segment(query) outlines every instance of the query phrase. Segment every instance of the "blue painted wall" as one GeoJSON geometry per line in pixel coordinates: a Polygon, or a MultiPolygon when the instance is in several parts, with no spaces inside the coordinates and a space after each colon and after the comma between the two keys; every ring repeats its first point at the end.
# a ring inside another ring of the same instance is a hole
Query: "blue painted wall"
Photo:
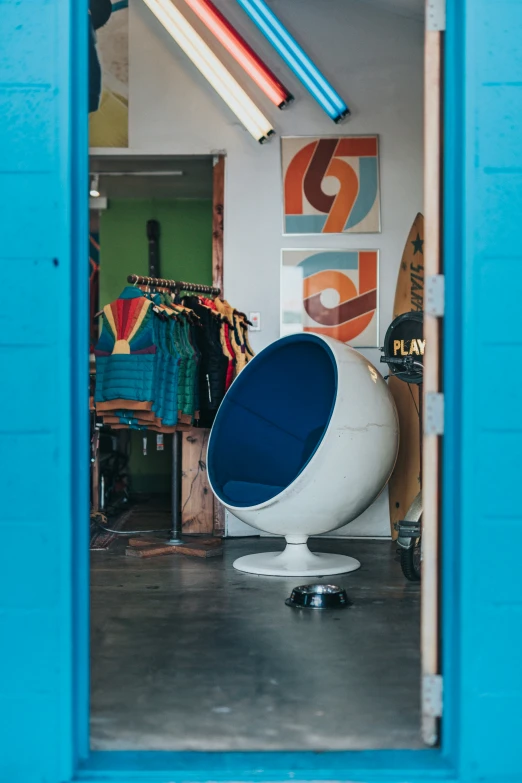
{"type": "Polygon", "coordinates": [[[55,783],[71,779],[75,731],[72,650],[80,632],[72,611],[73,541],[79,530],[85,530],[86,476],[73,476],[72,465],[84,464],[87,453],[85,401],[87,325],[86,292],[87,181],[86,88],[83,77],[86,70],[87,0],[0,0],[0,224],[2,228],[0,263],[5,295],[0,312],[0,351],[2,358],[0,396],[4,413],[0,427],[0,538],[4,545],[0,575],[0,783],[55,783]],[[71,330],[72,310],[80,314],[71,330]]]}
{"type": "Polygon", "coordinates": [[[457,629],[460,638],[445,641],[457,645],[461,679],[457,687],[461,702],[458,735],[462,773],[467,779],[522,779],[522,565],[522,516],[520,496],[520,475],[522,444],[522,342],[521,338],[522,254],[521,226],[522,206],[522,3],[515,0],[471,0],[449,3],[448,72],[462,72],[459,83],[448,84],[447,134],[455,139],[446,162],[447,194],[446,225],[450,228],[446,244],[446,270],[451,283],[448,293],[450,310],[446,325],[447,369],[454,353],[462,356],[462,375],[447,378],[452,403],[448,424],[459,431],[450,437],[459,483],[449,501],[454,504],[455,513],[446,502],[447,517],[454,527],[445,531],[457,538],[452,554],[459,573],[455,586],[461,596],[457,629]]]}
{"type": "MultiPolygon", "coordinates": [[[[72,779],[77,762],[87,756],[87,663],[85,578],[87,570],[86,274],[87,209],[85,84],[86,0],[0,0],[0,219],[3,230],[0,254],[4,293],[0,314],[1,381],[0,534],[3,547],[0,581],[0,783],[64,783],[72,779]],[[73,652],[84,677],[74,678],[73,652]]],[[[175,761],[142,758],[142,773],[121,772],[118,780],[282,780],[299,763],[295,779],[418,780],[427,779],[513,781],[522,779],[521,725],[522,525],[519,496],[522,431],[520,408],[522,360],[519,318],[522,278],[521,218],[522,214],[522,2],[513,0],[448,0],[446,111],[446,213],[445,262],[448,290],[445,332],[446,406],[444,529],[444,659],[446,690],[443,756],[446,772],[432,753],[388,754],[314,754],[310,757],[243,755],[220,760],[204,754],[175,761]],[[149,763],[156,765],[155,775],[144,772],[149,763]]],[[[100,780],[115,779],[103,769],[119,766],[118,753],[92,760],[100,780]]],[[[129,770],[136,763],[128,757],[120,762],[129,770]]],[[[94,780],[86,765],[81,780],[94,780]]]]}

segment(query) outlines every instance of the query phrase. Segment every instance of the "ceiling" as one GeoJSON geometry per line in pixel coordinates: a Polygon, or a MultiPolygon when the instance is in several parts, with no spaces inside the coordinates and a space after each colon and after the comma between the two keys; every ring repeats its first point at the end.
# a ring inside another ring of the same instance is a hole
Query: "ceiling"
{"type": "Polygon", "coordinates": [[[406,17],[417,19],[420,21],[424,19],[425,13],[425,0],[363,0],[364,2],[384,10],[406,17]]]}
{"type": "Polygon", "coordinates": [[[138,156],[121,154],[115,155],[91,156],[90,161],[90,173],[99,173],[99,183],[98,188],[100,195],[112,199],[161,199],[184,198],[212,198],[213,165],[211,156],[138,156]]]}

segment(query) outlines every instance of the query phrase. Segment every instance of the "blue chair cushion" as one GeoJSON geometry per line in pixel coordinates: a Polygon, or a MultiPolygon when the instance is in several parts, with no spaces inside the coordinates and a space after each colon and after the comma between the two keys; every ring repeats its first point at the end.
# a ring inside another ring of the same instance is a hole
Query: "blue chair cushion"
{"type": "Polygon", "coordinates": [[[269,346],[248,364],[231,386],[216,416],[209,448],[207,465],[212,485],[217,495],[226,503],[240,507],[256,505],[270,499],[292,483],[313,457],[328,427],[337,396],[337,373],[335,359],[327,343],[309,332],[285,338],[269,346]]]}
{"type": "Polygon", "coordinates": [[[250,482],[233,480],[227,482],[222,489],[224,494],[232,505],[242,506],[246,504],[251,505],[257,505],[275,496],[283,491],[284,487],[274,486],[250,482]]]}
{"type": "Polygon", "coordinates": [[[321,426],[316,428],[309,433],[305,440],[299,467],[302,470],[315,452],[321,440],[325,427],[321,426]]]}

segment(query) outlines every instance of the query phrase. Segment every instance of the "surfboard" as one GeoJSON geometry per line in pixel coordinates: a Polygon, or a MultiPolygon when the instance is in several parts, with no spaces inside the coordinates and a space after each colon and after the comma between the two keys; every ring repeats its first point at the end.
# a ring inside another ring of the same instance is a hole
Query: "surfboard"
{"type": "MultiPolygon", "coordinates": [[[[410,385],[391,375],[389,379],[389,388],[397,406],[400,432],[400,443],[397,461],[389,483],[389,501],[391,532],[393,540],[397,537],[395,523],[404,519],[409,507],[420,490],[421,453],[419,416],[418,415],[420,386],[410,385]]],[[[398,275],[394,303],[393,317],[415,310],[422,311],[424,302],[424,216],[419,213],[416,217],[409,233],[403,253],[398,275]]]]}

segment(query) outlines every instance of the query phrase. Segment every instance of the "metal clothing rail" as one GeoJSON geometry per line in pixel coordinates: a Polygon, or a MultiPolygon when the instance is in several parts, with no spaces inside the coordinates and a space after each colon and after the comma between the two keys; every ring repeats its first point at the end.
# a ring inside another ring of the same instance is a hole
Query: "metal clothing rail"
{"type": "Polygon", "coordinates": [[[130,284],[139,285],[147,285],[168,288],[178,291],[183,291],[199,293],[205,293],[217,296],[221,294],[221,289],[216,287],[199,284],[190,283],[183,281],[135,275],[128,275],[127,280],[130,284]]]}
{"type": "MultiPolygon", "coordinates": [[[[172,525],[169,539],[167,544],[173,546],[181,546],[185,544],[182,537],[182,446],[181,433],[177,430],[173,435],[172,453],[173,457],[171,488],[172,494],[172,525]]],[[[220,288],[199,284],[190,283],[183,281],[135,275],[128,275],[127,280],[129,284],[155,286],[180,291],[209,294],[217,297],[221,292],[220,288]]]]}

